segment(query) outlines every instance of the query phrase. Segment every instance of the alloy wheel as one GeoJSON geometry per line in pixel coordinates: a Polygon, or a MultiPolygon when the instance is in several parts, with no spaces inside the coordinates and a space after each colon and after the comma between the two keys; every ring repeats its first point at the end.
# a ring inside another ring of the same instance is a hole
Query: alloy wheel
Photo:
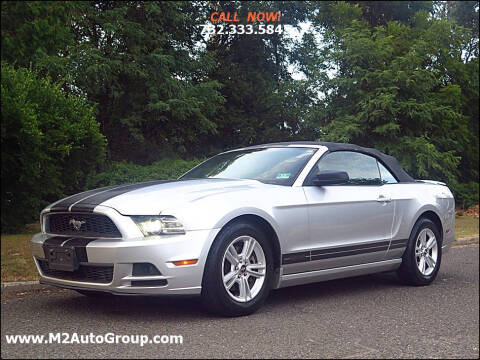
{"type": "Polygon", "coordinates": [[[435,235],[431,229],[427,228],[421,230],[417,237],[415,248],[415,255],[417,266],[421,274],[425,276],[429,276],[434,271],[438,258],[438,246],[437,241],[435,235]]]}
{"type": "Polygon", "coordinates": [[[256,239],[250,236],[241,236],[236,238],[227,246],[222,263],[222,276],[224,287],[231,298],[239,302],[247,302],[255,298],[259,293],[265,281],[266,271],[266,258],[261,245],[256,239]]]}

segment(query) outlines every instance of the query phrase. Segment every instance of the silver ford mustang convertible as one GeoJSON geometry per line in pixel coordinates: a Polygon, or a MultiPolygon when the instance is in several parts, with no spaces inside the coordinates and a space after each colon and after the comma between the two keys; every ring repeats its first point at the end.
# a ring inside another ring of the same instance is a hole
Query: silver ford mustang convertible
{"type": "Polygon", "coordinates": [[[261,145],[225,152],[210,158],[174,181],[158,181],[107,187],[76,194],[50,205],[41,212],[42,231],[31,239],[32,250],[42,283],[72,289],[86,295],[97,296],[108,294],[135,295],[201,295],[208,309],[224,315],[237,316],[252,313],[263,304],[270,289],[379,272],[396,271],[403,282],[413,285],[426,285],[432,282],[438,273],[443,253],[448,250],[454,239],[454,198],[446,185],[440,182],[412,179],[395,159],[376,150],[349,144],[306,142],[261,145]]]}

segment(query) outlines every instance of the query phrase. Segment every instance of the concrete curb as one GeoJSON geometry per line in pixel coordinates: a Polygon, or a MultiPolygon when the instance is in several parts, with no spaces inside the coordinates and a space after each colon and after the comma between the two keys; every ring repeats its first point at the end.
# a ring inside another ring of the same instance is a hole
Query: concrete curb
{"type": "Polygon", "coordinates": [[[2,282],[1,285],[2,288],[6,287],[15,286],[22,286],[35,285],[39,285],[39,281],[21,281],[17,282],[2,282]]]}
{"type": "Polygon", "coordinates": [[[1,289],[2,299],[4,295],[7,296],[10,294],[13,294],[21,292],[33,292],[40,291],[48,287],[39,283],[39,281],[22,281],[20,282],[9,282],[1,283],[1,289]]]}
{"type": "MultiPolygon", "coordinates": [[[[48,285],[41,285],[38,280],[36,281],[30,281],[8,282],[2,282],[1,287],[2,291],[4,290],[11,289],[15,288],[15,290],[22,290],[19,288],[24,288],[25,290],[42,288],[43,287],[48,287],[48,285]]],[[[452,245],[453,247],[457,246],[461,246],[473,244],[479,244],[479,236],[475,236],[473,237],[466,237],[457,239],[452,245]]]]}
{"type": "Polygon", "coordinates": [[[452,245],[453,246],[460,246],[472,244],[478,244],[479,242],[479,236],[476,236],[472,237],[466,237],[457,239],[452,245]]]}

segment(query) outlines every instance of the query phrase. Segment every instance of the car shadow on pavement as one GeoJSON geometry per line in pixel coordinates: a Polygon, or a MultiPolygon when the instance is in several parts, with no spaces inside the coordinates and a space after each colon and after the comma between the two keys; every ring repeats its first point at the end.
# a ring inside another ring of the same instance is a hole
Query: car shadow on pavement
{"type": "MultiPolygon", "coordinates": [[[[155,318],[170,319],[181,318],[185,320],[189,319],[210,318],[215,317],[202,309],[200,298],[196,297],[126,296],[106,296],[97,298],[84,296],[73,291],[61,290],[66,296],[51,298],[47,301],[52,309],[59,307],[71,314],[82,315],[87,307],[90,315],[107,315],[124,319],[141,321],[155,318]]],[[[402,287],[393,274],[377,274],[297,286],[273,290],[268,298],[264,307],[256,313],[275,311],[279,308],[288,307],[306,302],[317,302],[330,301],[334,298],[353,296],[374,291],[382,292],[387,288],[402,287]]]]}
{"type": "Polygon", "coordinates": [[[343,300],[348,301],[348,298],[355,298],[361,296],[375,296],[376,292],[385,294],[386,289],[394,290],[404,286],[398,279],[394,273],[381,273],[375,274],[341,279],[284,288],[272,291],[265,306],[273,308],[280,306],[291,304],[301,305],[303,302],[306,303],[314,301],[330,302],[343,300]]]}

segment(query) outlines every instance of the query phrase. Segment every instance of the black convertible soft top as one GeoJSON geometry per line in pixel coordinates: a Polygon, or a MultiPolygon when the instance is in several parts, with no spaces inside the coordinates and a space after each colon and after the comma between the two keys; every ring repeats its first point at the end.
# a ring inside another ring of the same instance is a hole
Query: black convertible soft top
{"type": "Polygon", "coordinates": [[[413,182],[415,181],[401,166],[395,157],[383,153],[375,149],[360,146],[353,144],[326,142],[318,142],[300,141],[298,142],[285,142],[273,143],[255,146],[252,146],[252,148],[258,147],[273,146],[303,145],[310,145],[323,146],[327,147],[329,152],[342,151],[354,151],[366,154],[376,158],[394,175],[399,182],[413,182]]]}

